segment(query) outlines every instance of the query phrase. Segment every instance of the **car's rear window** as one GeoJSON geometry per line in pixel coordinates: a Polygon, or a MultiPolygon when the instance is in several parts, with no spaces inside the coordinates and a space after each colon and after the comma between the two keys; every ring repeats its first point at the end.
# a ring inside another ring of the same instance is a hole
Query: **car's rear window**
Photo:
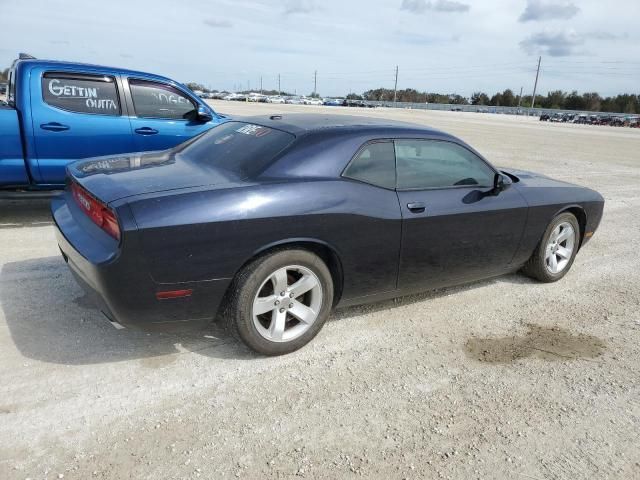
{"type": "Polygon", "coordinates": [[[251,123],[231,121],[215,127],[205,134],[183,144],[177,148],[177,152],[182,158],[204,166],[208,165],[228,171],[243,179],[253,178],[268,167],[279,153],[295,139],[295,135],[282,131],[251,123]]]}

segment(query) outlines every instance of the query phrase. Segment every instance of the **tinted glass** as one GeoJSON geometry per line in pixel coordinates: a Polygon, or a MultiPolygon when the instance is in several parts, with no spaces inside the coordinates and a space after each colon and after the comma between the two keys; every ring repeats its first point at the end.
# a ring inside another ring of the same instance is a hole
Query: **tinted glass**
{"type": "Polygon", "coordinates": [[[170,86],[158,83],[133,80],[129,81],[136,115],[139,117],[148,118],[185,119],[194,114],[195,106],[193,102],[185,95],[178,90],[170,86]]]}
{"type": "Polygon", "coordinates": [[[386,188],[395,188],[395,163],[393,142],[376,142],[365,146],[352,161],[344,172],[344,176],[378,186],[386,188]]]}
{"type": "Polygon", "coordinates": [[[54,107],[73,112],[108,115],[120,115],[120,106],[116,84],[114,77],[98,76],[76,76],[67,74],[47,73],[42,77],[42,91],[44,102],[54,107]]]}
{"type": "Polygon", "coordinates": [[[292,135],[282,131],[258,125],[241,122],[229,122],[218,125],[206,133],[178,146],[176,152],[182,158],[204,165],[208,165],[228,171],[243,179],[252,178],[261,172],[271,164],[277,154],[296,138],[292,135]]]}
{"type": "Polygon", "coordinates": [[[398,183],[398,189],[440,188],[466,185],[488,187],[493,186],[494,171],[481,159],[469,150],[456,144],[442,141],[414,140],[399,140],[395,142],[398,183]]]}
{"type": "Polygon", "coordinates": [[[15,106],[15,92],[16,88],[15,83],[15,70],[13,69],[9,71],[8,87],[6,97],[7,103],[12,106],[15,106]]]}

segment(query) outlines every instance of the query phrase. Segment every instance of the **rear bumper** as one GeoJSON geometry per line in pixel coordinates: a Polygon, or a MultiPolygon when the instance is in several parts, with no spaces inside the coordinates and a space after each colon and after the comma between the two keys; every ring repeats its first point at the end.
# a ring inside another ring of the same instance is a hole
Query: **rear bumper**
{"type": "Polygon", "coordinates": [[[82,228],[82,220],[76,221],[75,217],[78,213],[71,202],[67,203],[69,197],[65,195],[53,200],[51,206],[57,241],[63,257],[75,278],[96,306],[109,320],[127,327],[153,331],[170,331],[202,328],[214,319],[230,280],[224,279],[199,282],[183,282],[176,284],[160,284],[154,281],[147,272],[144,259],[137,246],[136,231],[126,231],[124,244],[115,251],[108,251],[105,246],[91,237],[91,232],[82,228]],[[187,297],[159,300],[155,295],[159,292],[189,288],[193,293],[187,297]]]}

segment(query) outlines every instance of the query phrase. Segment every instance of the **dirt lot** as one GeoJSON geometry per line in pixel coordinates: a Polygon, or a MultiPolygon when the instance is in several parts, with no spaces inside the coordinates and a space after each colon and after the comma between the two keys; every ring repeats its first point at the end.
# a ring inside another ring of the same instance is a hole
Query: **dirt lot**
{"type": "MultiPolygon", "coordinates": [[[[478,114],[332,108],[330,112],[367,114],[424,123],[449,131],[471,143],[496,164],[533,170],[598,189],[607,201],[604,220],[593,240],[580,252],[570,274],[557,284],[541,285],[518,275],[380,304],[337,311],[310,346],[282,358],[261,358],[213,328],[203,335],[175,336],[116,330],[91,307],[59,256],[45,202],[0,202],[0,479],[111,478],[371,478],[392,479],[437,478],[574,479],[640,478],[640,130],[541,123],[534,119],[478,114]]],[[[216,109],[233,114],[302,111],[327,112],[329,107],[276,106],[218,102],[216,109]]]]}

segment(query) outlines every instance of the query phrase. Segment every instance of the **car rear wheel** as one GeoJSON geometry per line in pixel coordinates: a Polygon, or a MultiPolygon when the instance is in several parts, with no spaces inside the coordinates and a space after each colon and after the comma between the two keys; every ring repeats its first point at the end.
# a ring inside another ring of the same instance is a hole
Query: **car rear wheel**
{"type": "Polygon", "coordinates": [[[522,269],[525,274],[542,282],[554,282],[562,278],[569,270],[572,265],[579,246],[580,234],[580,229],[577,219],[573,214],[567,212],[559,215],[548,226],[542,239],[531,257],[522,269]]]}
{"type": "Polygon", "coordinates": [[[289,353],[300,348],[312,340],[322,327],[329,315],[333,299],[333,284],[330,272],[322,259],[309,251],[293,249],[273,252],[257,259],[243,268],[236,278],[231,288],[224,315],[228,330],[254,350],[265,355],[277,355],[289,353]]]}

